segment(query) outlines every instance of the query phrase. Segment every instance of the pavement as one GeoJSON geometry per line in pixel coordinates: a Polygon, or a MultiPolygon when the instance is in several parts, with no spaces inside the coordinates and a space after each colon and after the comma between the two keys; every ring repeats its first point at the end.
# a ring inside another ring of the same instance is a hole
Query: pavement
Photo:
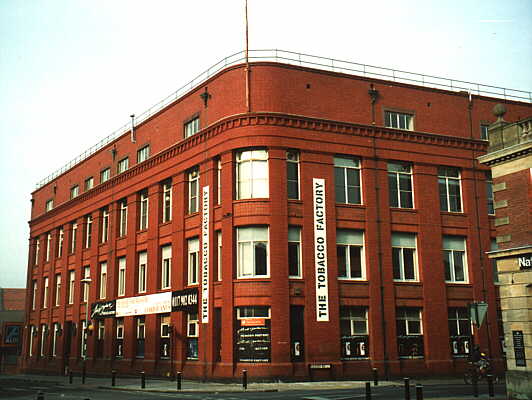
{"type": "MultiPolygon", "coordinates": [[[[141,377],[116,377],[115,386],[112,386],[111,377],[99,377],[87,376],[84,385],[79,375],[74,375],[72,384],[69,384],[69,376],[47,375],[20,374],[16,375],[0,375],[0,388],[10,380],[66,386],[73,388],[79,387],[86,389],[92,388],[142,392],[177,393],[177,381],[161,378],[146,377],[145,388],[141,388],[141,377]]],[[[183,379],[180,392],[199,393],[227,393],[260,392],[305,391],[366,388],[366,381],[321,381],[287,382],[282,381],[268,382],[249,382],[245,390],[241,382],[204,382],[193,380],[183,379]]],[[[419,384],[427,387],[441,385],[464,385],[462,378],[437,378],[410,379],[411,398],[415,398],[416,394],[415,385],[419,384]]],[[[482,387],[479,397],[453,397],[437,398],[441,400],[483,399],[500,400],[505,400],[505,397],[498,396],[489,398],[484,387],[487,385],[483,382],[478,385],[482,387]]],[[[378,387],[395,386],[404,386],[403,380],[379,381],[377,388],[371,380],[372,393],[377,391],[378,387]]],[[[316,399],[320,397],[310,397],[307,399],[316,399]]],[[[425,395],[425,399],[431,398],[425,395]]]]}

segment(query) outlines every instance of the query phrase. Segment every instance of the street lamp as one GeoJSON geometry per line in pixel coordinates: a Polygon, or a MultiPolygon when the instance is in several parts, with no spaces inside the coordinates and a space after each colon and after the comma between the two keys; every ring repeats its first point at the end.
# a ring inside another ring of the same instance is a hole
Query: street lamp
{"type": "Polygon", "coordinates": [[[86,290],[85,319],[85,328],[83,331],[83,343],[82,347],[83,355],[83,366],[82,379],[82,383],[85,383],[86,367],[87,352],[88,346],[87,347],[88,333],[88,319],[89,297],[89,287],[91,282],[91,278],[87,277],[80,280],[80,282],[87,285],[86,290]]]}

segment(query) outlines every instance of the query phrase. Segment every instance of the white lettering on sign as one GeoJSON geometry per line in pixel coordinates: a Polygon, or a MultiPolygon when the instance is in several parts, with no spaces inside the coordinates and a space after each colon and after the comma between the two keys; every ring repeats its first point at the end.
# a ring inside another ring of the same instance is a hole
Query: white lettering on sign
{"type": "Polygon", "coordinates": [[[317,321],[329,321],[328,283],[327,266],[326,223],[325,200],[325,183],[324,179],[313,178],[313,193],[314,225],[315,266],[316,282],[316,315],[317,321]]]}
{"type": "Polygon", "coordinates": [[[209,190],[209,186],[203,187],[202,204],[202,264],[201,285],[202,289],[201,304],[201,320],[204,324],[209,322],[209,228],[210,221],[209,216],[210,209],[209,190]]]}
{"type": "Polygon", "coordinates": [[[172,292],[164,292],[150,295],[125,298],[116,299],[116,317],[162,313],[167,313],[171,312],[172,292]]]}
{"type": "Polygon", "coordinates": [[[521,256],[518,259],[519,268],[522,269],[528,269],[532,268],[532,255],[528,254],[521,256]]]}

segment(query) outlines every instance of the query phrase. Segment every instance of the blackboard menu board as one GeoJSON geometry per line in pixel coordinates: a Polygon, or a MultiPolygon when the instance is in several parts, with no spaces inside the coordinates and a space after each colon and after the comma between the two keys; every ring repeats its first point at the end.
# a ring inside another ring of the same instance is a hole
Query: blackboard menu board
{"type": "Polygon", "coordinates": [[[270,362],[271,348],[270,330],[269,326],[245,326],[237,329],[236,342],[237,360],[240,362],[270,362]]]}
{"type": "Polygon", "coordinates": [[[525,367],[526,365],[525,349],[524,344],[523,331],[512,331],[515,359],[516,366],[521,366],[525,367]]]}

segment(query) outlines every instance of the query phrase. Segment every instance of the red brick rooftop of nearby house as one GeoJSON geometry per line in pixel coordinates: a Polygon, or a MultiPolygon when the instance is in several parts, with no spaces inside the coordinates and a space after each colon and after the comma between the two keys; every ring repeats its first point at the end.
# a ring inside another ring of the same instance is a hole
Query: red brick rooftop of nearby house
{"type": "Polygon", "coordinates": [[[23,311],[25,306],[26,288],[0,288],[0,311],[23,311]]]}

